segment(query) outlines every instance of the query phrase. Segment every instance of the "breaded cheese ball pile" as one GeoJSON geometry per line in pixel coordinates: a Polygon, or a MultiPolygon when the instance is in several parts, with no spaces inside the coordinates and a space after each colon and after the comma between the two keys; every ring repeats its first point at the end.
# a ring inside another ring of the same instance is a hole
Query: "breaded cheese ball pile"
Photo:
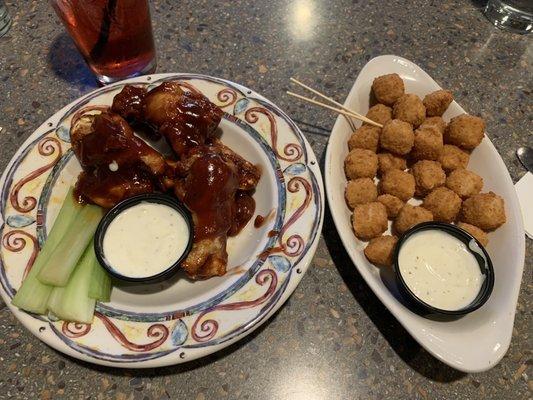
{"type": "Polygon", "coordinates": [[[393,253],[399,236],[417,224],[429,221],[438,221],[453,223],[473,236],[485,247],[488,243],[488,232],[496,229],[506,222],[504,199],[492,192],[483,193],[483,178],[467,169],[471,151],[480,144],[484,137],[485,123],[480,117],[465,114],[454,117],[447,123],[442,117],[454,99],[452,93],[444,89],[427,94],[423,99],[414,94],[406,93],[404,82],[398,74],[387,74],[374,79],[371,92],[378,103],[370,107],[366,117],[382,125],[382,129],[365,123],[354,132],[348,141],[349,153],[344,162],[346,176],[348,180],[345,193],[346,202],[352,213],[352,224],[356,237],[369,243],[363,252],[370,262],[379,266],[390,266],[393,262],[393,253]],[[419,206],[408,203],[414,198],[421,200],[419,206]],[[391,235],[386,234],[389,227],[391,221],[391,235]]]}

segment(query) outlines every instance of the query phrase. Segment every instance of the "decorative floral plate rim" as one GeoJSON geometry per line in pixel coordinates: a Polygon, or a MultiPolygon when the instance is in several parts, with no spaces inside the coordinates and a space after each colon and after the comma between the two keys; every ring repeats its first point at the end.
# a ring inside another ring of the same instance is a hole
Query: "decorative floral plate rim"
{"type": "Polygon", "coordinates": [[[2,175],[0,199],[0,294],[15,316],[37,337],[55,349],[82,360],[105,365],[134,368],[165,366],[192,360],[213,353],[250,333],[269,318],[287,299],[294,290],[308,267],[316,250],[323,220],[324,194],[320,169],[309,143],[291,119],[273,103],[248,88],[226,80],[198,74],[174,73],[138,77],[95,90],[64,107],[41,125],[19,148],[2,175]],[[278,209],[274,227],[279,230],[278,235],[268,239],[268,251],[261,253],[251,269],[216,298],[208,299],[199,306],[174,312],[128,313],[105,304],[98,304],[94,323],[90,325],[68,323],[30,314],[13,307],[10,302],[13,292],[29,269],[46,235],[46,212],[51,193],[62,170],[72,157],[68,140],[68,121],[77,110],[129,83],[151,85],[173,79],[180,80],[186,90],[200,90],[225,111],[224,119],[237,126],[253,138],[269,159],[278,182],[278,209]],[[35,163],[38,168],[28,168],[35,163]]]}

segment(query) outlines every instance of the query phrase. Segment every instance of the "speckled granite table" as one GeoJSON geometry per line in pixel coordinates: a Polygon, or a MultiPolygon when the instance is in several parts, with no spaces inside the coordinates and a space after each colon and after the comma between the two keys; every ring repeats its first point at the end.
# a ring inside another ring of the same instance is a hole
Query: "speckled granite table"
{"type": "MultiPolygon", "coordinates": [[[[511,346],[504,360],[489,372],[471,375],[459,373],[438,362],[417,345],[368,288],[342,248],[330,216],[326,215],[323,234],[314,262],[293,296],[269,322],[244,340],[215,355],[180,366],[151,370],[121,370],[88,365],[53,351],[23,329],[4,305],[0,302],[0,398],[79,399],[334,399],[414,399],[472,398],[519,399],[532,398],[533,385],[531,362],[533,241],[527,240],[526,263],[511,346]]],[[[289,99],[284,94],[290,75],[299,77],[343,99],[361,67],[373,56],[391,53],[401,55],[421,65],[443,86],[451,89],[467,111],[484,116],[491,136],[516,182],[524,172],[513,154],[516,146],[531,143],[533,40],[496,30],[482,17],[479,1],[458,0],[450,1],[314,0],[278,1],[153,1],[153,20],[158,50],[159,72],[196,72],[220,76],[254,88],[286,110],[306,133],[318,157],[322,157],[335,116],[289,99]]],[[[16,149],[33,130],[59,108],[96,87],[94,81],[46,1],[7,1],[15,22],[9,34],[0,40],[0,127],[0,171],[4,169],[16,149]]]]}

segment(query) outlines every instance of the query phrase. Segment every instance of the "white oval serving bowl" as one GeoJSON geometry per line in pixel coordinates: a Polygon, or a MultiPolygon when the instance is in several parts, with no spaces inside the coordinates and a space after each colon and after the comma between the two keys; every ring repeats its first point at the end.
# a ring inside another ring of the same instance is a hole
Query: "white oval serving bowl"
{"type": "MultiPolygon", "coordinates": [[[[459,319],[451,321],[441,321],[425,318],[416,314],[399,301],[392,274],[384,273],[365,258],[363,251],[365,244],[354,236],[351,224],[351,213],[345,203],[344,194],[346,182],[343,165],[345,157],[348,153],[347,141],[352,132],[345,118],[339,115],[331,133],[325,159],[325,177],[327,198],[334,222],[346,250],[362,276],[376,295],[412,336],[429,352],[444,363],[464,372],[477,372],[487,370],[496,365],[506,353],[511,340],[515,312],[523,269],[525,253],[525,241],[521,213],[512,180],[502,159],[487,136],[472,154],[468,168],[482,176],[484,180],[483,192],[493,191],[504,198],[507,217],[507,223],[490,234],[487,250],[493,262],[495,273],[495,285],[491,297],[483,307],[459,319]]],[[[365,115],[368,110],[372,82],[375,77],[386,74],[397,73],[404,79],[407,93],[414,93],[422,98],[427,94],[441,88],[430,76],[414,63],[398,56],[386,55],[371,59],[360,72],[344,104],[348,108],[365,115]]],[[[454,101],[443,116],[445,121],[466,111],[454,101]]]]}

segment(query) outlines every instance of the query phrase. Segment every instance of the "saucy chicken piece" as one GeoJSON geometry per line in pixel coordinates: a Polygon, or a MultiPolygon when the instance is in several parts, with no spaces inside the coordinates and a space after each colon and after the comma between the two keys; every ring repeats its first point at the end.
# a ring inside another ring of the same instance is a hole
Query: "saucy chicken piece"
{"type": "Polygon", "coordinates": [[[150,125],[165,137],[176,154],[180,157],[193,147],[207,143],[213,136],[224,112],[204,96],[193,92],[184,92],[178,82],[165,82],[148,92],[144,89],[126,85],[122,91],[115,96],[112,109],[125,118],[132,117],[139,122],[142,114],[142,121],[150,125]]]}
{"type": "Polygon", "coordinates": [[[223,111],[201,94],[190,92],[184,92],[181,88],[179,82],[168,81],[163,83],[156,88],[152,89],[144,98],[144,119],[149,123],[159,128],[171,121],[179,121],[185,124],[192,125],[199,130],[203,130],[202,135],[209,135],[217,128],[223,115],[223,111]]]}
{"type": "Polygon", "coordinates": [[[261,172],[259,168],[245,159],[227,146],[225,146],[219,139],[213,140],[214,147],[225,160],[233,162],[237,168],[239,177],[239,189],[244,190],[253,190],[257,185],[261,176],[261,172]]]}
{"type": "MultiPolygon", "coordinates": [[[[210,152],[218,154],[224,161],[234,164],[238,172],[238,189],[245,191],[253,190],[257,185],[261,175],[260,169],[255,165],[251,163],[218,140],[213,141],[213,145],[207,146],[210,152]]],[[[181,167],[183,171],[187,171],[195,160],[204,154],[206,146],[197,146],[189,151],[184,159],[181,163],[181,167]]]]}
{"type": "Polygon", "coordinates": [[[129,120],[140,121],[144,118],[144,98],[148,92],[146,88],[131,85],[127,85],[114,97],[111,110],[124,118],[129,120]]]}
{"type": "Polygon", "coordinates": [[[191,211],[195,228],[193,249],[182,265],[192,279],[204,278],[217,275],[223,275],[226,271],[227,259],[226,246],[227,236],[233,236],[239,233],[251,218],[255,210],[255,202],[249,191],[256,187],[260,174],[260,170],[226,147],[222,148],[218,143],[213,145],[196,147],[189,152],[187,159],[182,163],[182,167],[186,172],[186,177],[177,185],[175,190],[176,194],[191,211]],[[253,175],[253,179],[248,176],[253,175]]]}
{"type": "Polygon", "coordinates": [[[165,169],[165,162],[161,154],[151,147],[145,142],[134,135],[133,131],[126,121],[119,115],[107,112],[99,114],[90,114],[82,116],[71,129],[70,134],[73,149],[82,167],[97,167],[104,166],[109,167],[113,163],[118,167],[140,162],[145,165],[148,170],[155,175],[161,175],[165,169]]]}
{"type": "Polygon", "coordinates": [[[76,186],[77,194],[86,200],[106,208],[110,208],[118,202],[126,198],[137,194],[153,192],[158,185],[169,168],[161,154],[133,134],[132,130],[126,121],[118,115],[107,111],[100,114],[89,114],[81,116],[71,128],[70,134],[73,149],[84,171],[78,178],[76,186]]]}
{"type": "Polygon", "coordinates": [[[181,190],[176,193],[192,213],[194,225],[194,243],[191,251],[184,262],[182,262],[182,267],[192,279],[196,279],[222,275],[226,272],[227,258],[226,246],[227,234],[231,227],[235,211],[234,205],[238,182],[237,171],[234,164],[224,161],[221,156],[206,146],[202,148],[203,152],[198,151],[191,164],[181,190]]]}
{"type": "Polygon", "coordinates": [[[76,198],[96,204],[104,208],[111,208],[124,199],[137,195],[147,193],[153,193],[157,188],[153,178],[145,169],[137,167],[124,168],[114,172],[104,168],[97,168],[82,172],[78,177],[75,189],[76,198]]]}

